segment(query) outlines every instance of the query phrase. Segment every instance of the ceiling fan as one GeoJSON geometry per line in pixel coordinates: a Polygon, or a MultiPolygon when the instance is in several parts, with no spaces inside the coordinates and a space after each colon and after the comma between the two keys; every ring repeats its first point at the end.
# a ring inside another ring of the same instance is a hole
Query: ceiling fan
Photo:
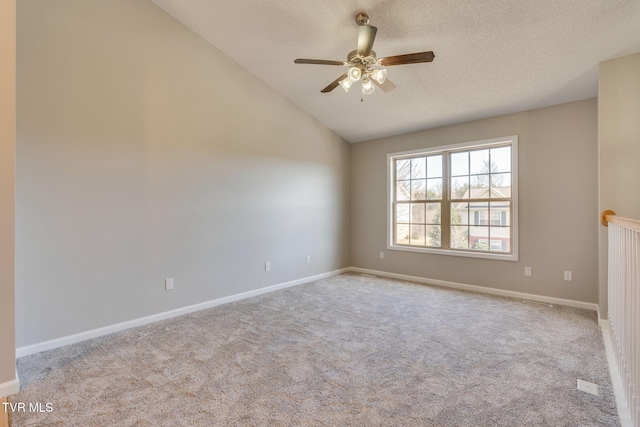
{"type": "Polygon", "coordinates": [[[376,85],[386,92],[393,90],[396,86],[386,78],[388,72],[382,67],[389,66],[429,62],[433,61],[435,54],[431,51],[377,58],[376,53],[372,50],[377,30],[374,26],[369,25],[369,16],[363,12],[356,15],[355,20],[359,27],[357,50],[350,52],[347,56],[347,62],[330,60],[298,59],[293,62],[297,64],[336,65],[349,67],[348,71],[339,77],[323,89],[321,93],[328,93],[340,85],[347,92],[354,82],[361,80],[363,94],[369,94],[373,92],[376,85]]]}

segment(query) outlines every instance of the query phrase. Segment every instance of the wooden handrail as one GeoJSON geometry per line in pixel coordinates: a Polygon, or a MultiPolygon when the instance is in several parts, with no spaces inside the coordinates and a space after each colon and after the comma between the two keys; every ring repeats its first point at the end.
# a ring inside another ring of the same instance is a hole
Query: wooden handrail
{"type": "Polygon", "coordinates": [[[608,226],[609,219],[615,216],[616,215],[615,211],[611,210],[605,210],[601,213],[600,218],[601,225],[608,226]]]}
{"type": "Polygon", "coordinates": [[[632,229],[632,230],[640,232],[640,220],[633,219],[621,217],[616,216],[615,212],[611,210],[606,210],[601,213],[601,222],[604,226],[608,226],[609,222],[632,229]]]}

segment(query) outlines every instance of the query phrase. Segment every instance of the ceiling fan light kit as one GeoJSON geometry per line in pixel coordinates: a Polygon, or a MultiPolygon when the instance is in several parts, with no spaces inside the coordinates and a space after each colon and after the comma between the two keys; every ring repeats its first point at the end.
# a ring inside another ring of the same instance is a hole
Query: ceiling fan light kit
{"type": "Polygon", "coordinates": [[[369,16],[364,13],[358,13],[354,19],[359,26],[357,50],[353,51],[348,54],[346,62],[329,60],[297,59],[293,63],[302,64],[331,65],[339,65],[349,67],[348,71],[336,79],[320,92],[328,93],[340,85],[347,92],[355,82],[361,80],[363,94],[369,94],[374,91],[376,85],[386,92],[393,90],[396,86],[387,79],[387,70],[383,67],[387,66],[432,62],[435,56],[432,51],[423,52],[380,58],[376,58],[376,53],[372,50],[377,28],[369,25],[369,16]]]}

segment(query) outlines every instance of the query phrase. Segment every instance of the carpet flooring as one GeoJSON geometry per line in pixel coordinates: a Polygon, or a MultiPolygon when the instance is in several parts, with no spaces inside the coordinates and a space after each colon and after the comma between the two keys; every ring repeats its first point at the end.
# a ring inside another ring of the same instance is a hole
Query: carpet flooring
{"type": "Polygon", "coordinates": [[[18,359],[18,371],[23,389],[9,401],[41,404],[42,412],[11,412],[12,426],[420,426],[619,426],[601,335],[594,312],[574,308],[526,303],[522,301],[355,274],[336,276],[18,359]],[[576,390],[577,378],[599,384],[599,397],[576,390]]]}

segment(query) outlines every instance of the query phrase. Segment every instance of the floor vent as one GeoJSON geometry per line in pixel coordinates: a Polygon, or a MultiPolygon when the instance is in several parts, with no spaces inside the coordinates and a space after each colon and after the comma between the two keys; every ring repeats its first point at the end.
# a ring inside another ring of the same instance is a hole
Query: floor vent
{"type": "Polygon", "coordinates": [[[362,276],[374,278],[377,278],[377,276],[369,274],[361,273],[359,274],[362,276]]]}
{"type": "Polygon", "coordinates": [[[577,382],[577,386],[578,390],[597,396],[599,396],[598,385],[584,380],[578,379],[577,382]]]}

